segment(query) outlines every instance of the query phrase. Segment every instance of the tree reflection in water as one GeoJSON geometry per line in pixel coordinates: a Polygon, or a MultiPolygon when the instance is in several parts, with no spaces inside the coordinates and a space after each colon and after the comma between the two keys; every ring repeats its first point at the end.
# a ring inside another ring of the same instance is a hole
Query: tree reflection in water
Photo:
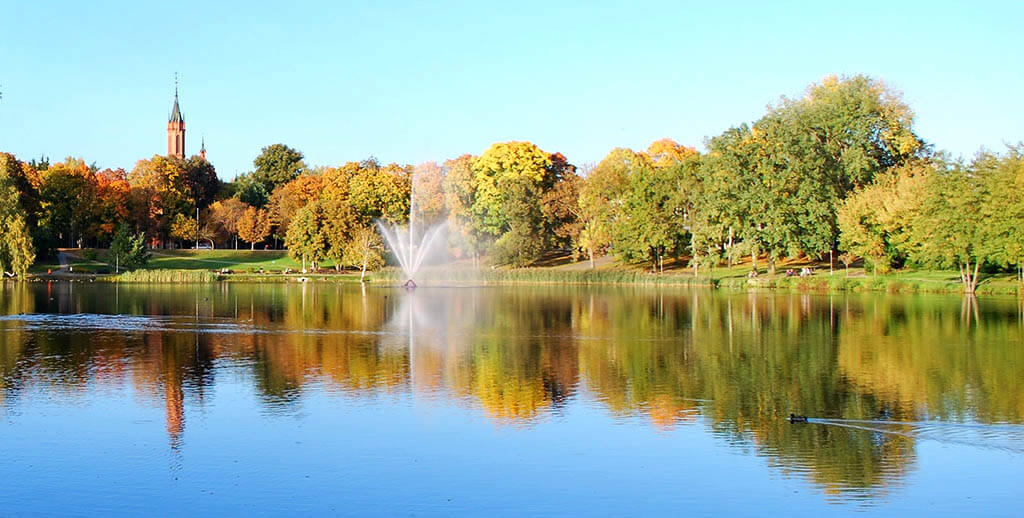
{"type": "Polygon", "coordinates": [[[381,287],[355,287],[332,284],[158,286],[4,284],[0,312],[150,315],[142,328],[78,329],[63,325],[58,317],[42,323],[7,316],[0,323],[0,414],[28,387],[42,387],[60,397],[85,391],[88,387],[133,385],[135,393],[165,407],[167,432],[172,449],[181,448],[187,407],[204,405],[204,395],[228,365],[246,369],[268,412],[293,413],[308,390],[331,390],[350,398],[415,397],[461,404],[503,425],[530,427],[577,401],[598,404],[617,419],[638,419],[666,432],[680,426],[706,426],[725,441],[758,451],[782,470],[805,472],[829,493],[876,496],[914,467],[917,424],[892,424],[880,432],[822,424],[792,425],[783,418],[792,411],[829,419],[942,423],[1021,423],[1024,410],[1022,303],[1014,299],[982,298],[972,302],[967,323],[958,297],[859,294],[837,295],[708,292],[650,288],[423,288],[413,293],[381,287]]]}

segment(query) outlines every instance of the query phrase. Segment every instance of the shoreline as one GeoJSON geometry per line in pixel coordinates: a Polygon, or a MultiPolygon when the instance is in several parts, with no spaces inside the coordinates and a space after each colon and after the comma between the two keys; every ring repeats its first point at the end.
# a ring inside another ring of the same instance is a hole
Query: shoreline
{"type": "MultiPolygon", "coordinates": [[[[449,286],[511,286],[515,285],[582,286],[660,286],[689,287],[733,291],[771,291],[827,293],[862,292],[963,294],[963,286],[958,280],[917,278],[914,272],[873,276],[847,276],[841,271],[832,275],[818,273],[807,277],[787,277],[783,274],[753,278],[726,276],[715,278],[668,273],[658,274],[625,270],[562,270],[550,268],[526,268],[511,270],[479,270],[441,276],[434,272],[426,272],[419,282],[424,287],[442,284],[449,286]]],[[[361,283],[358,273],[237,273],[228,274],[205,270],[143,270],[118,274],[78,273],[29,274],[24,282],[100,282],[134,284],[155,284],[264,283],[278,284],[315,282],[320,283],[361,284],[376,286],[402,282],[396,272],[386,270],[367,274],[365,282],[361,283]]],[[[978,286],[976,295],[1024,295],[1024,286],[1008,274],[996,274],[985,278],[978,286]]],[[[4,281],[19,282],[13,278],[4,281]]]]}

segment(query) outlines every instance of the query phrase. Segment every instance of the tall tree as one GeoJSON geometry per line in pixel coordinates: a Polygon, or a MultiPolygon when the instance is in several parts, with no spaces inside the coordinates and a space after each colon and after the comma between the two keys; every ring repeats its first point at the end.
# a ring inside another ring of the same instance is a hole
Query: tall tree
{"type": "Polygon", "coordinates": [[[958,269],[965,293],[974,294],[979,280],[980,264],[986,260],[988,250],[984,240],[985,236],[984,223],[979,207],[983,207],[988,195],[985,181],[959,164],[938,167],[936,173],[930,176],[925,186],[921,209],[911,222],[910,259],[918,264],[933,267],[958,269]]]}
{"type": "Polygon", "coordinates": [[[279,185],[285,184],[300,175],[305,169],[302,153],[283,144],[278,143],[262,148],[261,152],[253,161],[255,169],[252,174],[253,179],[262,184],[266,192],[270,193],[279,185]]]}
{"type": "Polygon", "coordinates": [[[616,148],[609,153],[595,168],[587,173],[584,185],[580,189],[579,204],[583,226],[581,233],[581,247],[587,252],[593,268],[595,256],[604,254],[613,243],[614,228],[622,215],[620,209],[624,202],[624,198],[628,188],[629,177],[632,172],[651,167],[650,157],[643,153],[638,153],[626,148],[616,148]]]}
{"type": "Polygon", "coordinates": [[[484,241],[472,211],[472,207],[475,199],[475,183],[472,163],[475,157],[467,154],[454,159],[447,160],[443,166],[444,172],[442,184],[446,208],[450,243],[458,257],[472,257],[475,261],[483,250],[484,246],[484,241]]]}
{"type": "Polygon", "coordinates": [[[1024,283],[1024,164],[1024,145],[1011,146],[1003,157],[985,152],[975,160],[974,167],[985,180],[988,197],[981,209],[984,220],[982,240],[987,246],[986,256],[996,265],[1017,267],[1019,281],[1024,283]]]}
{"type": "Polygon", "coordinates": [[[19,195],[14,179],[7,172],[5,167],[0,167],[0,274],[24,278],[28,268],[33,262],[35,258],[35,253],[23,211],[20,209],[19,195]]]}

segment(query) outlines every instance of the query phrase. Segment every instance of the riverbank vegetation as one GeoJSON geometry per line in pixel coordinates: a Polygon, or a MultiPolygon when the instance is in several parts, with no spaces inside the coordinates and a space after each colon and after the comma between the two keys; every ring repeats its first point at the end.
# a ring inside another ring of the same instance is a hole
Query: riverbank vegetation
{"type": "MultiPolygon", "coordinates": [[[[197,156],[184,160],[159,156],[139,161],[131,172],[98,168],[77,158],[54,164],[45,159],[23,162],[8,154],[0,155],[0,196],[4,201],[0,264],[8,275],[23,276],[35,257],[47,262],[57,246],[108,246],[118,235],[153,248],[152,262],[166,261],[165,249],[182,246],[237,247],[287,249],[288,268],[374,269],[384,264],[386,252],[372,225],[379,220],[389,223],[447,224],[452,259],[501,267],[494,275],[509,278],[577,275],[598,278],[647,279],[646,274],[677,276],[667,265],[686,264],[691,284],[746,262],[745,271],[769,274],[753,284],[787,285],[813,282],[775,276],[781,262],[793,259],[830,264],[863,264],[873,277],[917,270],[955,271],[960,290],[978,292],[983,278],[1002,273],[1024,280],[1024,146],[1011,146],[1002,153],[982,150],[971,161],[956,160],[933,148],[914,131],[914,114],[901,95],[876,78],[827,77],[796,98],[783,98],[756,121],[737,125],[705,141],[705,152],[662,138],[643,150],[616,148],[595,166],[577,167],[560,153],[546,151],[529,142],[497,142],[478,156],[466,154],[439,164],[385,165],[372,158],[339,166],[307,167],[300,152],[280,143],[266,147],[254,161],[254,170],[228,183],[219,182],[212,164],[197,156]],[[538,265],[544,256],[560,249],[595,268],[599,258],[612,256],[622,271],[571,274],[517,269],[538,265]]],[[[832,277],[830,284],[859,282],[832,277]]],[[[128,268],[142,268],[144,255],[128,268]]],[[[212,270],[219,259],[207,255],[212,270]]]]}

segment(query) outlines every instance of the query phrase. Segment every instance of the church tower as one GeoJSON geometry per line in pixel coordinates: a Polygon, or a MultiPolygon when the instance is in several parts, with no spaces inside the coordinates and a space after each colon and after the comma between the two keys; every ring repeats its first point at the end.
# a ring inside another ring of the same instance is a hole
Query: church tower
{"type": "Polygon", "coordinates": [[[179,158],[184,158],[185,154],[185,122],[181,114],[178,101],[177,80],[175,78],[175,96],[172,111],[169,117],[167,129],[168,139],[168,148],[167,155],[179,158]]]}

